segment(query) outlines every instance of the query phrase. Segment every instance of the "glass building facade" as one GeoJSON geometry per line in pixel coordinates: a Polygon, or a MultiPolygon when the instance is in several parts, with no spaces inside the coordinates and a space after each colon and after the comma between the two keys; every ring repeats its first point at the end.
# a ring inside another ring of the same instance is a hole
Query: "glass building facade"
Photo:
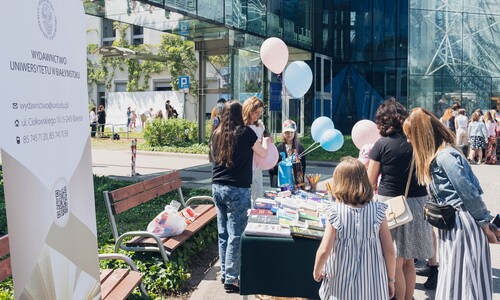
{"type": "Polygon", "coordinates": [[[206,55],[228,55],[229,66],[221,72],[227,79],[227,91],[217,91],[229,98],[243,98],[250,94],[262,95],[269,107],[271,117],[274,111],[277,125],[281,117],[291,117],[303,125],[311,124],[315,118],[322,115],[331,117],[339,129],[347,133],[359,119],[373,119],[376,110],[382,99],[392,96],[410,108],[420,106],[430,109],[440,116],[444,109],[458,102],[470,112],[474,109],[496,108],[500,101],[500,0],[237,0],[153,0],[149,1],[119,0],[84,1],[86,13],[180,35],[193,40],[206,55]],[[290,61],[302,60],[309,64],[314,74],[312,87],[302,99],[288,99],[280,92],[281,77],[265,71],[257,54],[264,39],[272,36],[281,38],[289,47],[290,61]],[[153,6],[161,10],[136,11],[137,3],[153,6]]]}

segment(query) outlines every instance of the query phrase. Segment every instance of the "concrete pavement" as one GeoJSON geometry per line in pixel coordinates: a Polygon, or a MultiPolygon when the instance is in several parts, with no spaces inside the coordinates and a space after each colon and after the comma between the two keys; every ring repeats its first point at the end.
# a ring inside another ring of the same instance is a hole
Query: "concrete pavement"
{"type": "MultiPolygon", "coordinates": [[[[105,150],[99,149],[92,151],[93,161],[93,170],[96,175],[102,175],[124,180],[141,180],[153,177],[175,169],[181,170],[181,174],[185,187],[210,188],[211,168],[206,155],[200,155],[169,153],[158,153],[138,150],[136,160],[136,172],[142,175],[130,178],[131,170],[131,151],[105,150]]],[[[500,184],[498,178],[500,171],[500,165],[472,165],[474,172],[478,178],[484,191],[484,201],[492,214],[500,213],[500,184]]],[[[217,273],[221,267],[217,264],[206,274],[204,279],[193,294],[191,299],[242,299],[243,297],[238,295],[225,293],[217,273]]],[[[494,293],[494,299],[500,300],[500,245],[490,245],[492,258],[494,293]]],[[[335,163],[316,163],[308,163],[307,173],[321,173],[323,179],[318,187],[320,190],[324,186],[325,180],[330,179],[335,163]]],[[[418,300],[429,299],[434,299],[434,291],[426,291],[423,286],[426,278],[418,276],[414,299],[418,300]]],[[[264,178],[265,190],[268,186],[269,180],[264,171],[264,178]]],[[[253,295],[246,299],[256,299],[253,295]]]]}

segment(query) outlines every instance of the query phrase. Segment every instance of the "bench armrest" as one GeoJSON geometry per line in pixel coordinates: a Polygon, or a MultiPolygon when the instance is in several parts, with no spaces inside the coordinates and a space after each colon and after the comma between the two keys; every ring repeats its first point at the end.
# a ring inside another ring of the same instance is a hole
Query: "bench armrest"
{"type": "Polygon", "coordinates": [[[215,204],[214,198],[210,196],[196,196],[189,198],[186,202],[186,207],[193,201],[202,201],[206,202],[207,201],[212,203],[210,204],[215,204]]]}
{"type": "MultiPolygon", "coordinates": [[[[104,254],[99,254],[99,260],[108,260],[115,259],[124,261],[127,265],[129,265],[132,270],[136,272],[140,273],[132,259],[127,256],[123,254],[115,253],[106,253],[104,254]]],[[[141,279],[139,286],[140,291],[144,297],[148,297],[148,295],[144,286],[141,279]]]]}
{"type": "Polygon", "coordinates": [[[132,270],[138,272],[138,270],[135,264],[132,259],[127,256],[123,254],[115,253],[106,253],[102,254],[99,254],[99,260],[108,260],[115,259],[124,261],[127,265],[129,265],[132,270]]]}
{"type": "Polygon", "coordinates": [[[149,251],[160,252],[165,262],[167,262],[169,253],[164,249],[163,243],[160,237],[155,234],[145,231],[130,231],[121,235],[117,240],[115,244],[115,253],[120,248],[127,251],[149,251]],[[129,247],[124,244],[123,240],[128,237],[138,237],[136,236],[142,237],[146,237],[154,239],[158,247],[129,247]]]}

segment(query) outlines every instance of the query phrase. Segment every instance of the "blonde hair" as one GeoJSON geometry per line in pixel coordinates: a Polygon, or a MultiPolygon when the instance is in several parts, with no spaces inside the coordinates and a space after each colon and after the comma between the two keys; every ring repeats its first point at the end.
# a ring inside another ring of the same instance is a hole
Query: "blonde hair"
{"type": "Polygon", "coordinates": [[[496,122],[494,118],[492,116],[490,112],[491,111],[486,111],[484,115],[483,119],[486,124],[486,122],[490,122],[492,123],[496,122]]]}
{"type": "Polygon", "coordinates": [[[442,117],[443,121],[447,121],[450,120],[450,119],[453,115],[453,110],[451,108],[447,108],[449,109],[446,109],[442,117]]]}
{"type": "Polygon", "coordinates": [[[412,111],[410,115],[403,124],[403,130],[407,137],[411,142],[413,149],[413,158],[415,161],[417,180],[420,185],[427,185],[431,183],[430,170],[430,165],[435,158],[438,152],[448,144],[453,146],[455,139],[455,135],[430,112],[422,108],[417,108],[412,111]]]}
{"type": "Polygon", "coordinates": [[[252,96],[244,101],[242,111],[243,109],[243,118],[245,125],[258,125],[258,123],[253,124],[249,124],[251,118],[251,114],[261,107],[263,108],[264,106],[263,102],[258,98],[256,96],[252,96]]]}
{"type": "Polygon", "coordinates": [[[480,115],[477,111],[473,113],[471,117],[471,120],[474,122],[478,122],[480,119],[480,115]]]}
{"type": "Polygon", "coordinates": [[[360,161],[352,157],[343,157],[340,163],[335,169],[333,173],[333,193],[340,202],[353,205],[364,204],[370,201],[373,197],[373,190],[369,181],[365,167],[360,161]]]}

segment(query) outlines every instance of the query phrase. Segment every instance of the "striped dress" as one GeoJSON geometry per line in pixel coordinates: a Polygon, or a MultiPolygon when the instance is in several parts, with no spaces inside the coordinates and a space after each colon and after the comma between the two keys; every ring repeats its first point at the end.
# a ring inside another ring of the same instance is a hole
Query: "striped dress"
{"type": "Polygon", "coordinates": [[[447,299],[462,300],[491,300],[493,291],[491,260],[488,242],[484,233],[470,213],[464,210],[460,210],[456,215],[456,226],[451,230],[438,230],[439,249],[438,249],[440,264],[435,300],[447,299]]]}
{"type": "Polygon", "coordinates": [[[336,230],[335,244],[324,268],[326,276],[323,281],[319,292],[321,299],[388,299],[388,287],[386,266],[379,237],[380,225],[385,218],[386,204],[373,201],[361,208],[354,208],[341,203],[334,203],[331,209],[329,220],[336,230]]]}

